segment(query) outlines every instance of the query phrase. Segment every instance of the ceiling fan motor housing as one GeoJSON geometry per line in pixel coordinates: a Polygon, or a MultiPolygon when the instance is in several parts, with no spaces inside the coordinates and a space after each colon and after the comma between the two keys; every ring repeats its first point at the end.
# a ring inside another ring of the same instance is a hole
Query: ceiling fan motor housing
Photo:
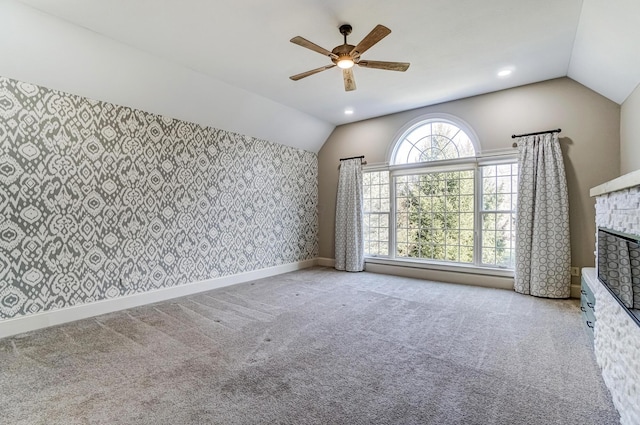
{"type": "Polygon", "coordinates": [[[332,51],[338,58],[331,58],[332,62],[336,64],[342,68],[349,68],[353,66],[354,60],[350,53],[355,46],[347,44],[347,37],[352,31],[352,26],[348,24],[344,24],[339,27],[340,32],[344,37],[344,44],[336,47],[332,51]]]}
{"type": "Polygon", "coordinates": [[[353,62],[354,60],[350,54],[350,53],[355,46],[347,44],[343,44],[334,48],[331,52],[338,56],[331,59],[333,63],[338,64],[342,60],[349,60],[353,62]]]}

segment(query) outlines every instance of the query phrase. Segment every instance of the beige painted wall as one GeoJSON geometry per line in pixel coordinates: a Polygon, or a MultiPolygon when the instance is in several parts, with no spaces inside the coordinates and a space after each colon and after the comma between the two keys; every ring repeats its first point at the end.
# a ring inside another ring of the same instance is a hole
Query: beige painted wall
{"type": "Polygon", "coordinates": [[[640,84],[624,102],[621,107],[620,130],[620,154],[621,174],[625,174],[640,169],[640,84]]]}
{"type": "Polygon", "coordinates": [[[594,200],[589,196],[590,188],[618,176],[620,172],[620,106],[568,78],[562,78],[418,109],[337,127],[319,152],[319,220],[320,226],[319,253],[321,257],[333,258],[335,204],[339,158],[364,155],[369,164],[387,162],[387,150],[401,127],[416,117],[429,113],[446,113],[454,115],[468,123],[478,135],[483,151],[510,148],[513,142],[510,135],[556,128],[562,128],[561,141],[569,189],[571,225],[572,265],[579,267],[594,266],[595,224],[594,200]]]}

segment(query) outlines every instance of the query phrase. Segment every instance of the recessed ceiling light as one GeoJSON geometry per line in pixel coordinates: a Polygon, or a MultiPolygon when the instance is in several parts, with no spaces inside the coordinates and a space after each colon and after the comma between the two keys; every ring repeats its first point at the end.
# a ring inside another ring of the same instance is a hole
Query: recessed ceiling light
{"type": "Polygon", "coordinates": [[[505,69],[500,71],[499,71],[497,75],[500,77],[504,77],[509,76],[512,72],[513,71],[509,69],[505,69]]]}
{"type": "Polygon", "coordinates": [[[348,108],[344,110],[344,112],[346,115],[350,115],[354,113],[354,110],[352,108],[348,108]]]}

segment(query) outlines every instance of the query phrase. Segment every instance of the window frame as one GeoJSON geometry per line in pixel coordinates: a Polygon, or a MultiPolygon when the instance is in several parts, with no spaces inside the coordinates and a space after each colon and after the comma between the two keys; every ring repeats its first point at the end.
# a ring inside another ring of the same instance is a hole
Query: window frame
{"type": "MultiPolygon", "coordinates": [[[[503,157],[502,160],[495,160],[491,162],[482,164],[478,168],[477,183],[477,187],[480,191],[476,199],[478,206],[477,216],[476,219],[478,223],[477,231],[478,231],[479,250],[478,253],[479,257],[476,263],[481,267],[486,267],[510,270],[514,270],[514,268],[496,266],[483,262],[482,254],[483,242],[483,223],[482,219],[484,214],[511,214],[515,220],[517,217],[517,207],[512,205],[513,208],[509,210],[501,210],[497,209],[493,210],[488,210],[484,209],[483,201],[485,196],[483,181],[485,177],[482,170],[482,167],[505,165],[519,165],[517,159],[517,155],[510,155],[508,159],[503,157]]],[[[514,263],[515,261],[515,240],[514,238],[512,247],[508,248],[513,252],[514,263]]],[[[510,193],[511,198],[515,192],[518,197],[517,186],[514,193],[513,188],[510,193]]],[[[509,176],[513,177],[513,173],[509,176]]],[[[495,195],[499,195],[497,191],[495,195]]]]}
{"type": "Polygon", "coordinates": [[[374,164],[363,167],[363,173],[384,171],[388,172],[389,196],[388,251],[386,256],[365,254],[365,262],[394,265],[408,265],[412,267],[484,274],[509,277],[513,276],[513,268],[508,268],[482,263],[482,237],[483,191],[482,167],[496,165],[517,163],[517,152],[512,149],[496,150],[484,155],[480,150],[477,136],[468,124],[456,117],[448,114],[429,114],[417,118],[404,125],[396,134],[387,152],[387,164],[374,164]],[[397,256],[397,212],[396,176],[400,176],[463,170],[473,170],[474,180],[474,223],[473,264],[447,261],[441,261],[422,258],[406,258],[397,256]],[[393,164],[394,159],[400,145],[411,131],[429,122],[444,122],[458,127],[467,134],[475,150],[475,156],[464,157],[460,158],[403,164],[393,164]]]}
{"type": "MultiPolygon", "coordinates": [[[[372,214],[375,214],[379,216],[386,214],[387,216],[387,226],[388,237],[391,232],[391,212],[390,214],[391,208],[390,203],[389,208],[386,212],[369,211],[363,210],[363,219],[366,220],[366,215],[369,215],[369,221],[372,214]]],[[[388,172],[388,167],[383,167],[377,166],[367,168],[367,166],[363,166],[363,174],[381,172],[388,172]]],[[[387,238],[387,255],[365,254],[365,257],[370,258],[389,258],[389,253],[391,249],[390,244],[389,238],[387,238]]],[[[364,242],[365,244],[365,253],[368,241],[369,245],[372,241],[365,236],[364,242]]],[[[391,195],[389,192],[388,204],[392,201],[391,195]]],[[[388,190],[390,190],[390,184],[387,180],[388,190]]],[[[380,243],[379,239],[375,241],[380,243]]],[[[390,178],[389,174],[386,178],[390,178]]],[[[363,182],[364,184],[364,177],[363,182]]]]}
{"type": "Polygon", "coordinates": [[[400,128],[398,132],[394,135],[393,140],[387,151],[386,157],[388,162],[389,167],[401,167],[410,166],[418,164],[426,164],[447,161],[468,160],[475,157],[466,157],[455,159],[415,163],[403,164],[394,164],[394,160],[397,154],[399,147],[407,136],[417,128],[429,123],[436,122],[444,122],[456,126],[466,133],[472,144],[477,157],[480,150],[479,139],[472,127],[461,119],[453,115],[444,113],[429,113],[431,114],[422,115],[413,119],[400,128]]]}
{"type": "Polygon", "coordinates": [[[390,221],[394,227],[388,231],[393,239],[393,246],[390,240],[390,249],[389,258],[398,258],[429,262],[437,264],[462,265],[476,265],[477,241],[477,197],[475,193],[477,190],[477,178],[478,170],[475,164],[475,157],[469,157],[473,161],[467,161],[463,166],[451,167],[441,163],[446,161],[432,161],[440,163],[439,165],[430,168],[426,167],[422,167],[411,169],[405,169],[398,172],[390,171],[390,183],[393,189],[393,197],[391,201],[390,208],[392,211],[392,217],[390,221]],[[397,210],[396,206],[397,194],[395,190],[396,186],[396,178],[398,177],[450,172],[457,172],[460,171],[473,171],[474,187],[474,230],[473,259],[472,263],[466,263],[415,257],[399,257],[397,251],[397,210]]]}

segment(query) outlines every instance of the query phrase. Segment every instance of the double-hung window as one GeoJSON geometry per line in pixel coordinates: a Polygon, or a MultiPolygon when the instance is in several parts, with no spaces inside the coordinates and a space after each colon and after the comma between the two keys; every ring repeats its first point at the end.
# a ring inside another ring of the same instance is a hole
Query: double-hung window
{"type": "Polygon", "coordinates": [[[443,264],[512,269],[514,264],[516,199],[517,195],[517,161],[513,155],[479,156],[471,132],[460,122],[450,119],[437,118],[423,120],[409,127],[395,143],[388,166],[366,169],[364,175],[364,219],[365,254],[369,257],[385,257],[443,264]]]}

